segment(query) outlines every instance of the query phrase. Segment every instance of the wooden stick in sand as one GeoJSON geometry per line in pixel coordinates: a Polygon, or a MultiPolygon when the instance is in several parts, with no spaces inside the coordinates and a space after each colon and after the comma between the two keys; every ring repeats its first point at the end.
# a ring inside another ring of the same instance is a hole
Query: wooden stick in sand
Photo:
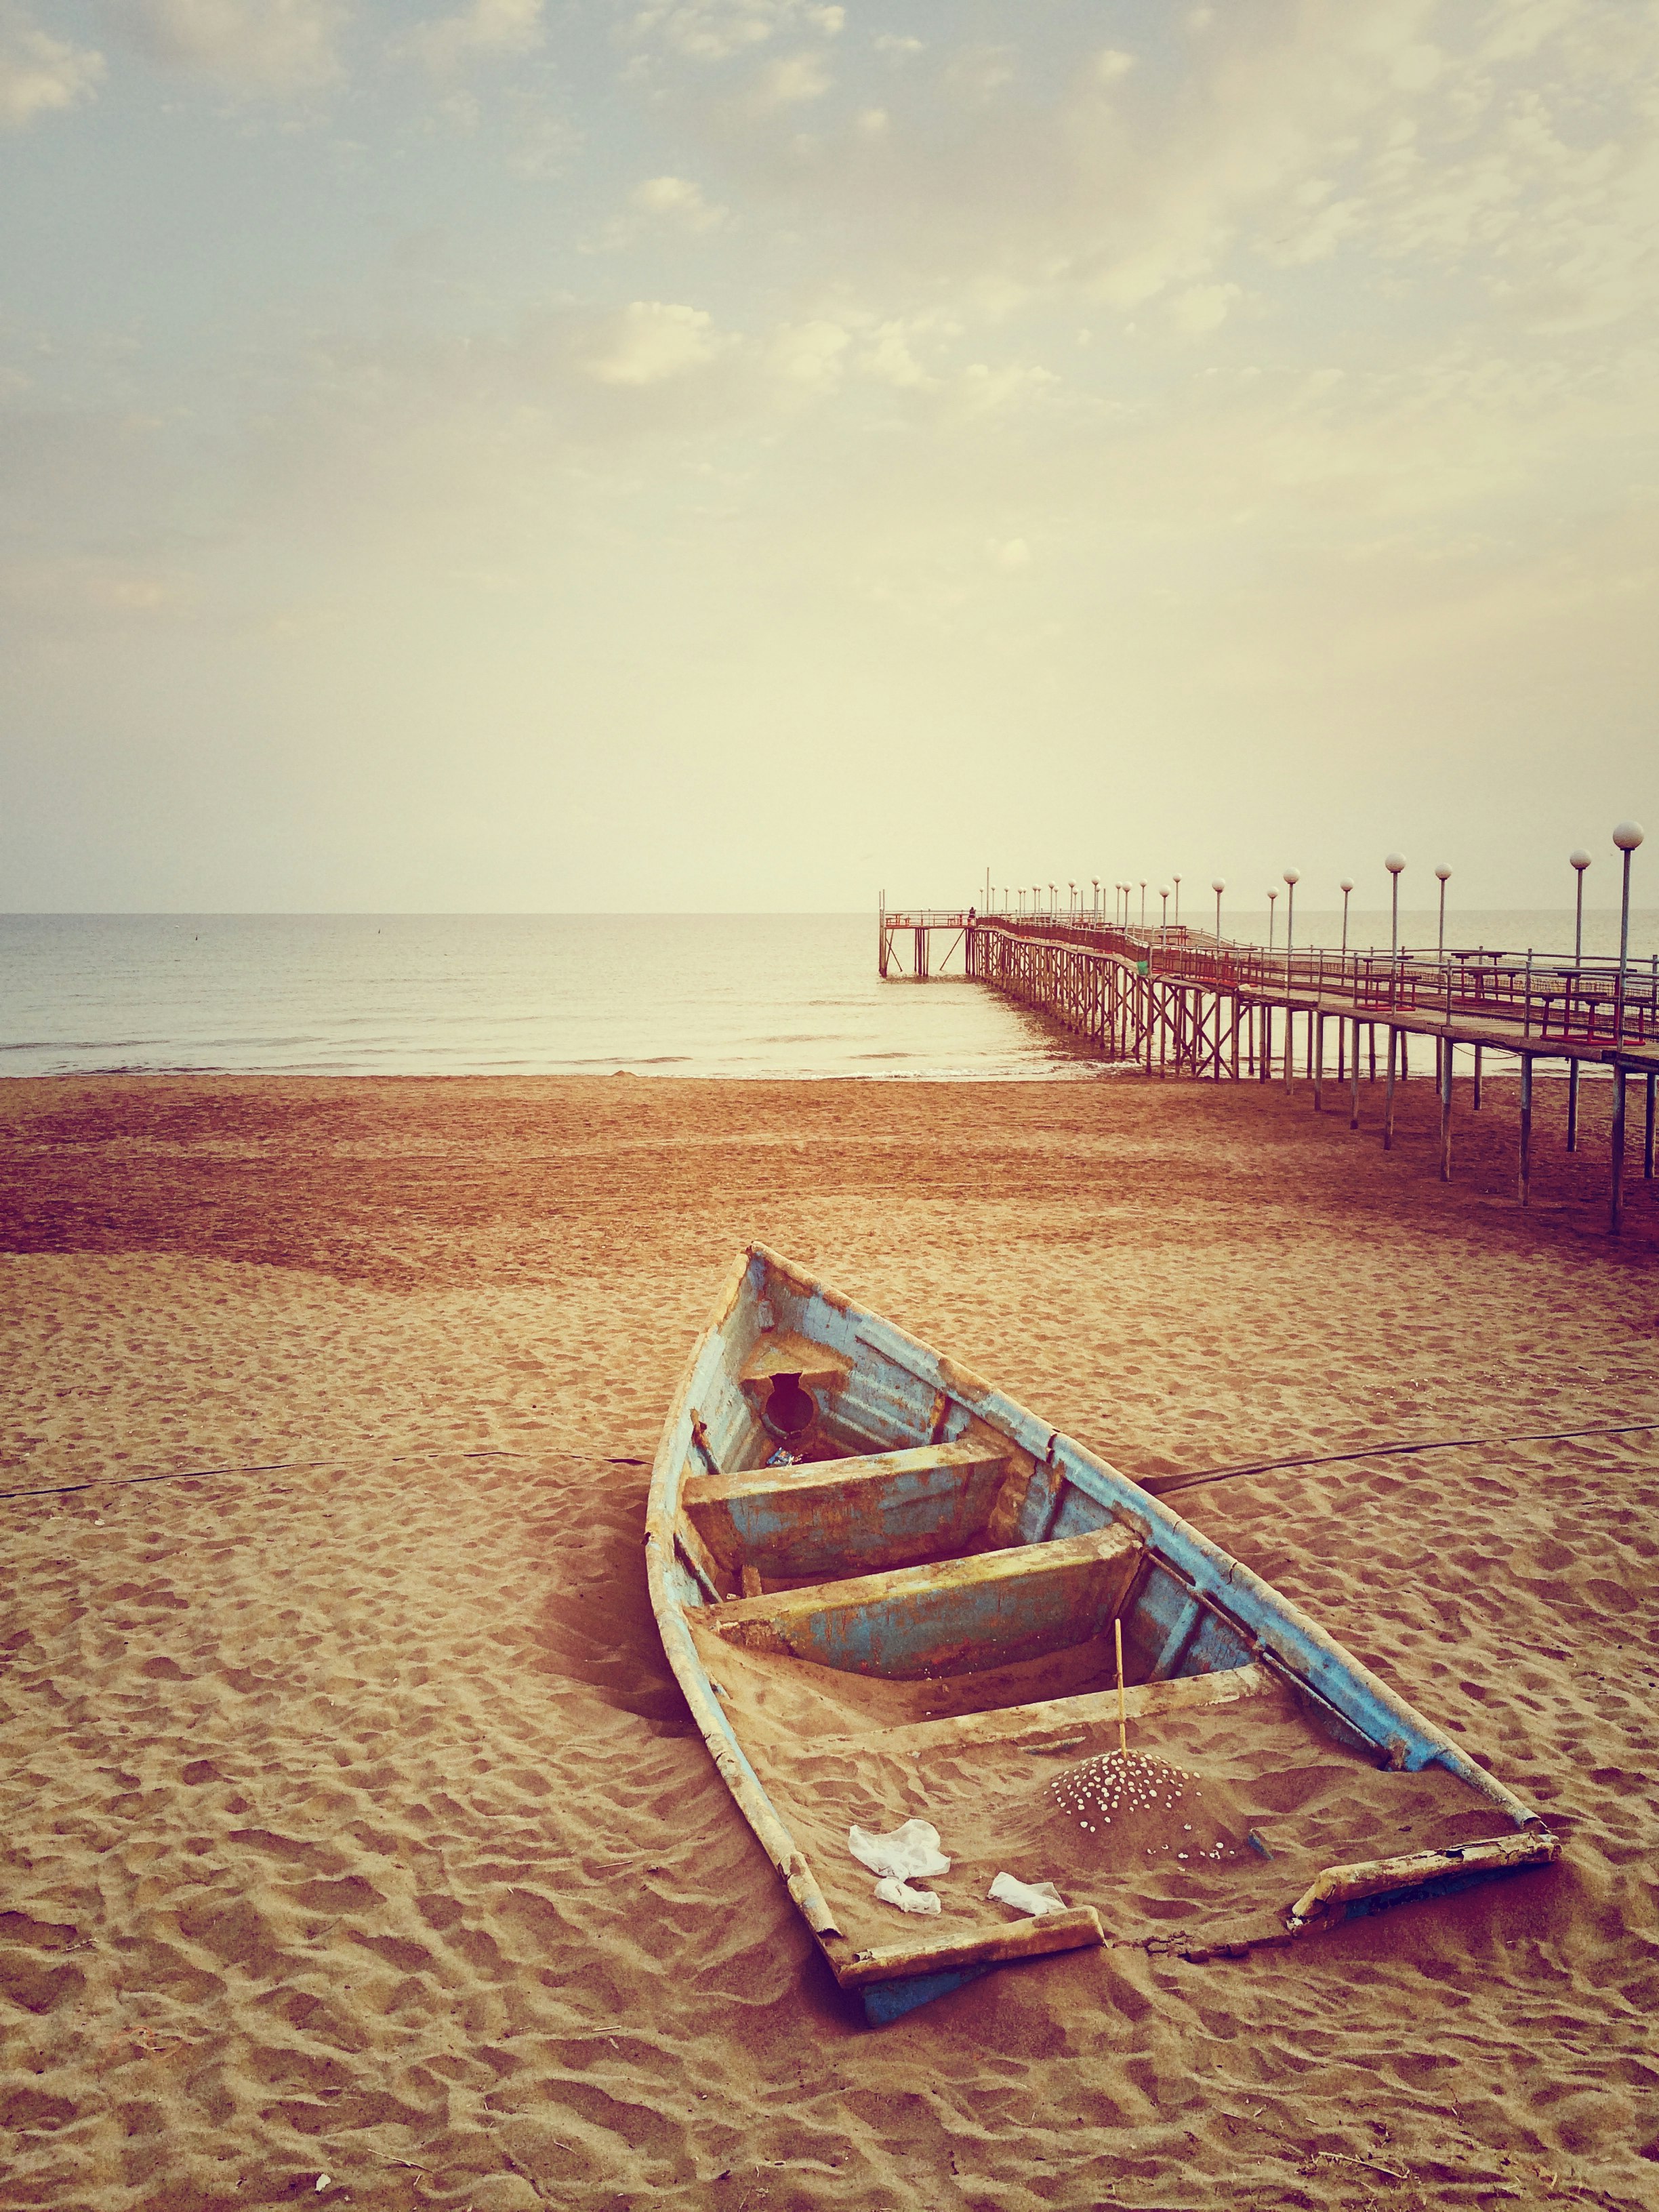
{"type": "Polygon", "coordinates": [[[1121,1623],[1121,1617],[1116,1617],[1114,1623],[1116,1665],[1120,1755],[1127,1761],[1127,1712],[1124,1682],[1121,1623]]]}

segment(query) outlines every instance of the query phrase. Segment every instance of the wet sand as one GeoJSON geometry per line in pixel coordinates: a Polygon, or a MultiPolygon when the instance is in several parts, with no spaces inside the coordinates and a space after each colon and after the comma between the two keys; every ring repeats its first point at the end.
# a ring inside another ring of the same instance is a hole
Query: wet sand
{"type": "Polygon", "coordinates": [[[1488,1760],[1565,1838],[1561,1866],[1358,1922],[1293,1949],[1199,1965],[1129,1945],[1000,1972],[878,2033],[841,1998],[690,1729],[644,1604],[638,1533],[659,1411],[734,1248],[757,1235],[994,1379],[1132,1474],[1422,1438],[1659,1419],[1653,1189],[1638,1182],[1623,1247],[1601,1235],[1605,1144],[1567,1160],[1548,1098],[1533,1211],[1512,1205],[1513,1094],[1459,1121],[1458,1182],[1436,1181],[1431,1085],[1408,1085],[1397,1152],[1274,1091],[1139,1082],[983,1086],[174,1079],[0,1085],[0,1261],[7,1337],[3,1486],[4,1503],[5,1897],[0,1909],[0,2205],[176,2212],[304,2201],[374,2206],[856,2208],[1651,2204],[1659,2188],[1655,1735],[1657,1441],[1650,1434],[1493,1447],[1268,1475],[1185,1492],[1182,1507],[1488,1760]]]}

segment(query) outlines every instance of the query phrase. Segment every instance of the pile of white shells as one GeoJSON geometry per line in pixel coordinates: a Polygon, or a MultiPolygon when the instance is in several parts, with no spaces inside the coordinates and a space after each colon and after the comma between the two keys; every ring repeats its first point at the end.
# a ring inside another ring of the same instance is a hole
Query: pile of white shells
{"type": "MultiPolygon", "coordinates": [[[[1176,1830],[1177,1811],[1189,1794],[1195,1806],[1201,1797],[1198,1775],[1152,1753],[1113,1750],[1088,1759],[1066,1770],[1048,1786],[1054,1802],[1085,1832],[1100,1836],[1117,1824],[1121,1832],[1141,1814],[1163,1815],[1156,1826],[1166,1836],[1176,1830]]],[[[1181,1821],[1174,1839],[1146,1846],[1146,1854],[1171,1853],[1179,1859],[1213,1859],[1237,1855],[1223,1844],[1204,1849],[1194,1837],[1192,1821],[1181,1821]]],[[[1137,1841],[1148,1832],[1143,1824],[1138,1836],[1131,1827],[1129,1839],[1137,1841]]]]}

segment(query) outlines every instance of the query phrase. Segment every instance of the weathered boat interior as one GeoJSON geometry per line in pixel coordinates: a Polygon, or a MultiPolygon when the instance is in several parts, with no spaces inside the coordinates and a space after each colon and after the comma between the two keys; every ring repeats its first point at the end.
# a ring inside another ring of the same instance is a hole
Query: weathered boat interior
{"type": "Polygon", "coordinates": [[[1283,1600],[1133,1483],[970,1375],[757,1247],[736,1271],[671,1413],[653,1478],[647,1545],[663,1640],[719,1765],[843,1984],[863,1990],[872,2018],[888,2018],[995,1963],[1087,1944],[1164,1939],[1231,1949],[1390,1901],[1403,1893],[1554,1856],[1538,1818],[1283,1600]],[[938,1827],[952,1869],[933,1883],[941,1911],[915,1921],[873,1898],[870,1874],[848,1850],[848,1825],[884,1832],[917,1814],[938,1827]],[[1166,1799],[1085,1819],[1056,1782],[1120,1741],[1115,1626],[1122,1633],[1125,1718],[1134,1752],[1168,1776],[1166,1799]],[[1056,1884],[1066,1909],[1023,1919],[987,1897],[993,1876],[1056,1884]]]}

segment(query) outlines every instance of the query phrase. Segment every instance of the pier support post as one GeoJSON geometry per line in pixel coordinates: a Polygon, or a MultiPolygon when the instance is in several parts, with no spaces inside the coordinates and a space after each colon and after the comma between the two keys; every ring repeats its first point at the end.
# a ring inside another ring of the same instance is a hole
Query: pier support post
{"type": "Polygon", "coordinates": [[[1482,1048],[1478,1042],[1474,1048],[1473,1110],[1480,1112],[1481,1104],[1482,1060],[1482,1048]]]}
{"type": "Polygon", "coordinates": [[[1386,1152],[1392,1150],[1394,1132],[1395,1098],[1400,1034],[1391,1023],[1388,1027],[1387,1063],[1383,1132],[1383,1148],[1386,1152]]]}
{"type": "Polygon", "coordinates": [[[1523,1052],[1521,1056],[1521,1091],[1518,1190],[1520,1204],[1524,1207],[1529,1205],[1531,1162],[1533,1066],[1533,1054],[1523,1052]]]}
{"type": "Polygon", "coordinates": [[[1441,1041],[1440,1060],[1440,1180],[1449,1182],[1451,1179],[1453,1057],[1453,1041],[1449,1036],[1441,1041]]]}
{"type": "Polygon", "coordinates": [[[1576,1057],[1570,1060],[1568,1088],[1566,1149],[1571,1153],[1577,1150],[1578,1095],[1580,1064],[1576,1057]]]}
{"type": "Polygon", "coordinates": [[[1659,1076],[1650,1073],[1645,1077],[1644,1093],[1644,1180],[1652,1180],[1654,1176],[1656,1128],[1656,1090],[1659,1084],[1659,1076]]]}
{"type": "MultiPolygon", "coordinates": [[[[1232,1080],[1237,1081],[1240,1079],[1240,1027],[1242,1011],[1242,1000],[1236,991],[1232,998],[1232,1017],[1231,1049],[1231,1073],[1232,1080]]],[[[1651,1103],[1651,1086],[1649,1097],[1651,1103]]],[[[1651,1112],[1649,1121],[1651,1127],[1651,1112]]]]}
{"type": "Polygon", "coordinates": [[[1625,1067],[1616,1065],[1613,1073],[1613,1111],[1609,1233],[1615,1236],[1620,1233],[1622,1223],[1627,1078],[1625,1067]]]}
{"type": "Polygon", "coordinates": [[[1322,1112],[1322,1084],[1324,1054],[1323,1036],[1325,1017],[1322,1012],[1315,1012],[1310,1018],[1314,1034],[1310,1041],[1314,1094],[1314,1107],[1316,1113],[1322,1112]]]}
{"type": "Polygon", "coordinates": [[[1360,1024],[1356,1017],[1352,1025],[1352,1049],[1350,1070],[1350,1128],[1356,1132],[1359,1126],[1360,1038],[1360,1024]]]}
{"type": "Polygon", "coordinates": [[[1258,1057],[1260,1079],[1265,1083],[1271,1080],[1273,1047],[1273,1008],[1264,1001],[1258,1009],[1261,1042],[1258,1057]]]}

